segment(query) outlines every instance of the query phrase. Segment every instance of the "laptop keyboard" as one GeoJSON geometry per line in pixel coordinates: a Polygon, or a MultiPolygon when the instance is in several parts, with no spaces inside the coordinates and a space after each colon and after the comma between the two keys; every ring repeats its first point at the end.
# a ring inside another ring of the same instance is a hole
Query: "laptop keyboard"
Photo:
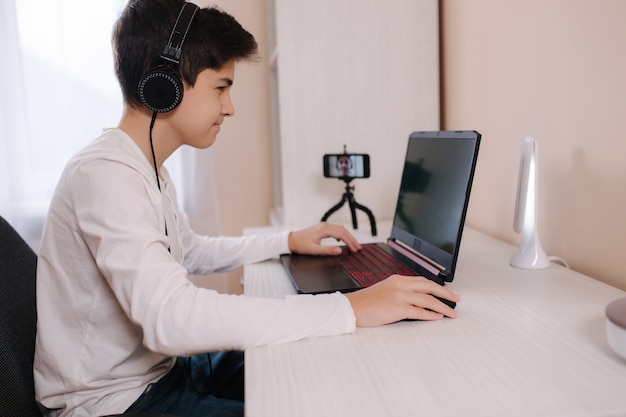
{"type": "Polygon", "coordinates": [[[355,253],[344,247],[344,255],[339,257],[329,257],[328,259],[336,259],[335,263],[339,265],[356,281],[362,286],[367,287],[372,285],[384,279],[393,274],[412,275],[416,274],[373,243],[368,245],[363,245],[363,249],[355,253]]]}

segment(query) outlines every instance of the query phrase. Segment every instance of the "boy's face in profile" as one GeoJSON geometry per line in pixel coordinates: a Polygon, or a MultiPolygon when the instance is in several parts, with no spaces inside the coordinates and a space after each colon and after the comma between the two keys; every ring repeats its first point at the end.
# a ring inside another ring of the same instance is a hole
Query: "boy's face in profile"
{"type": "Polygon", "coordinates": [[[215,141],[225,117],[234,115],[234,109],[231,99],[230,92],[234,79],[235,61],[228,63],[218,70],[206,69],[199,73],[195,85],[191,87],[185,83],[183,98],[179,106],[173,111],[165,116],[169,119],[172,127],[178,134],[180,145],[184,144],[197,148],[206,148],[212,145],[215,141]]]}

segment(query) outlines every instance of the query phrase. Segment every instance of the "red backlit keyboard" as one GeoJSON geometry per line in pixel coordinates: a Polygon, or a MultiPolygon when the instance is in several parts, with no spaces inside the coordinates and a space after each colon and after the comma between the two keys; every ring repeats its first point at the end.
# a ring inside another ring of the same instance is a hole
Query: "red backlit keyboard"
{"type": "Polygon", "coordinates": [[[412,276],[416,274],[375,244],[363,245],[363,249],[355,253],[350,252],[347,248],[344,247],[344,255],[337,257],[329,257],[328,259],[344,268],[345,271],[355,280],[364,287],[370,286],[394,274],[408,275],[412,276]]]}

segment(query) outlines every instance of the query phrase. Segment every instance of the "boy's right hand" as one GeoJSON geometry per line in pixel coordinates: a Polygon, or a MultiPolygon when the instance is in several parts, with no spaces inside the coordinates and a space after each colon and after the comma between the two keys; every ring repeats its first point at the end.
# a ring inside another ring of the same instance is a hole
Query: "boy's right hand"
{"type": "Polygon", "coordinates": [[[374,327],[406,319],[427,320],[436,320],[446,316],[452,318],[457,317],[457,312],[452,308],[439,300],[435,296],[455,302],[460,301],[460,296],[440,285],[423,277],[394,275],[370,287],[351,293],[345,294],[352,306],[356,319],[356,326],[361,327],[374,327]]]}

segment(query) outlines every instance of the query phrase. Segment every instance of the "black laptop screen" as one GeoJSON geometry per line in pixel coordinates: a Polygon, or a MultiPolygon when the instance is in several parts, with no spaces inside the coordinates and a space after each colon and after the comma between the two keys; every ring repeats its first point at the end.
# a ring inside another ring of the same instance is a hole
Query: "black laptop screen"
{"type": "Polygon", "coordinates": [[[461,229],[463,225],[472,178],[478,142],[467,137],[424,137],[412,135],[409,141],[395,214],[393,236],[448,268],[458,247],[461,229]]]}

